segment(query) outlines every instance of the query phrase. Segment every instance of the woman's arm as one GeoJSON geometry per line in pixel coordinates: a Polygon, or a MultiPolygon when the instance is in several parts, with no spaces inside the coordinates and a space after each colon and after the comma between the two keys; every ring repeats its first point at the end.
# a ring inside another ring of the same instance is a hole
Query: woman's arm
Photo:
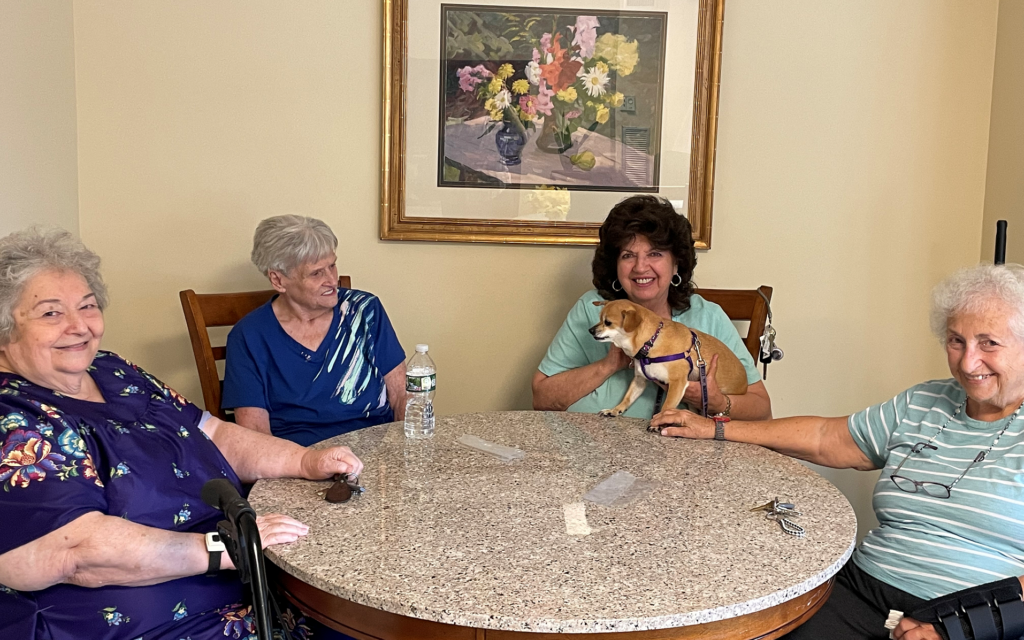
{"type": "MultiPolygon", "coordinates": [[[[756,422],[731,421],[724,424],[725,438],[730,441],[756,444],[790,456],[828,467],[870,470],[877,468],[857,445],[848,429],[848,417],[825,418],[821,417],[793,417],[756,422]]],[[[714,438],[715,422],[688,411],[676,410],[667,410],[653,417],[651,427],[661,427],[661,435],[701,439],[714,438]]]]}
{"type": "Polygon", "coordinates": [[[264,409],[256,407],[238,407],[234,409],[236,423],[239,425],[256,432],[271,435],[271,429],[269,419],[269,412],[264,409]]]}
{"type": "Polygon", "coordinates": [[[384,380],[386,387],[388,400],[394,415],[395,421],[403,421],[404,417],[407,398],[406,393],[406,376],[405,365],[404,362],[398,365],[391,371],[385,375],[384,380]]]}
{"type": "Polygon", "coordinates": [[[630,359],[619,348],[612,346],[605,357],[595,362],[550,376],[537,370],[532,380],[533,408],[537,410],[563,411],[571,405],[597,388],[616,372],[630,366],[630,359]]]}
{"type": "MultiPolygon", "coordinates": [[[[119,517],[105,515],[95,511],[84,514],[71,522],[35,540],[0,555],[0,584],[19,591],[38,591],[62,583],[91,588],[114,585],[121,586],[144,586],[204,573],[208,570],[209,557],[203,534],[175,532],[144,526],[119,517]]],[[[308,532],[308,528],[292,518],[277,514],[257,518],[263,546],[294,541],[308,532]]],[[[221,556],[221,569],[234,568],[226,553],[221,556]]]]}
{"type": "Polygon", "coordinates": [[[333,447],[326,449],[310,449],[286,440],[251,430],[233,423],[225,422],[211,416],[202,426],[203,431],[209,436],[243,482],[250,483],[262,478],[296,477],[310,479],[324,479],[336,474],[347,474],[360,475],[364,464],[346,447],[333,447]]]}

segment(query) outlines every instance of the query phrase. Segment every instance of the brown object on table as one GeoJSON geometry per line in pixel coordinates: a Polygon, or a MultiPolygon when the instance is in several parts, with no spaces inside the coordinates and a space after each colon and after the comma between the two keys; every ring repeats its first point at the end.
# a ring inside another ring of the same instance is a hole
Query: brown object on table
{"type": "MultiPolygon", "coordinates": [[[[206,410],[222,420],[232,420],[231,416],[221,408],[222,381],[217,370],[217,361],[226,358],[226,346],[212,347],[207,329],[211,327],[232,326],[250,312],[268,301],[277,292],[270,290],[216,294],[197,294],[191,289],[178,292],[181,302],[199,375],[206,410]]],[[[343,275],[339,277],[338,288],[351,288],[351,278],[343,275]]]]}

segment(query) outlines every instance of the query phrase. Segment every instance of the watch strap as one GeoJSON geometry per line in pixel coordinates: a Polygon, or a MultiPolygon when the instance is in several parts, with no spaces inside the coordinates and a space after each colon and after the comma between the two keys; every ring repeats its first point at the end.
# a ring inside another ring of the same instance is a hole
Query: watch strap
{"type": "Polygon", "coordinates": [[[220,570],[222,553],[227,550],[218,533],[214,532],[205,534],[205,542],[209,558],[207,571],[205,575],[210,576],[214,576],[218,574],[220,570]]]}
{"type": "Polygon", "coordinates": [[[713,418],[715,425],[715,430],[714,439],[720,441],[725,441],[724,424],[730,421],[729,417],[721,416],[714,416],[713,418]]]}

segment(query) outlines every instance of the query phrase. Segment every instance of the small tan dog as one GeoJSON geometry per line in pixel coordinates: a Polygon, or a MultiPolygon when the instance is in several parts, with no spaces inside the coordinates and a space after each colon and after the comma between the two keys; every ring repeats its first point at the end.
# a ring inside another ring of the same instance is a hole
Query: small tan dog
{"type": "Polygon", "coordinates": [[[649,379],[668,385],[663,408],[673,408],[678,406],[690,381],[699,381],[697,349],[693,349],[693,335],[698,336],[700,353],[709,368],[713,355],[719,356],[715,378],[722,394],[745,394],[747,389],[746,371],[735,354],[717,338],[675,322],[665,321],[652,311],[627,300],[595,301],[594,306],[602,306],[599,323],[589,330],[598,341],[611,342],[633,359],[634,377],[622,401],[615,408],[599,411],[602,416],[620,416],[641,396],[649,379]],[[665,362],[649,363],[644,359],[655,359],[684,353],[687,356],[665,362]],[[646,354],[637,358],[637,354],[653,336],[654,342],[646,354]]]}

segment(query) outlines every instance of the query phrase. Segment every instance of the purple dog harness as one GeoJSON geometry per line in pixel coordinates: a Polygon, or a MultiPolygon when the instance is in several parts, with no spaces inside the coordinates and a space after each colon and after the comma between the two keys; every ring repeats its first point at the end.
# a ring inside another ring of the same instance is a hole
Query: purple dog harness
{"type": "MultiPolygon", "coordinates": [[[[646,367],[652,364],[668,362],[684,359],[690,364],[692,370],[694,363],[690,355],[690,351],[696,350],[702,401],[702,417],[708,417],[708,398],[706,368],[706,363],[700,352],[700,342],[695,332],[691,328],[692,345],[686,352],[656,357],[648,357],[650,352],[665,323],[661,321],[654,334],[647,340],[633,358],[640,364],[643,375],[649,380],[659,382],[646,371],[646,367]]],[[[655,403],[656,412],[662,400],[662,393],[659,386],[658,398],[655,403]]]]}

